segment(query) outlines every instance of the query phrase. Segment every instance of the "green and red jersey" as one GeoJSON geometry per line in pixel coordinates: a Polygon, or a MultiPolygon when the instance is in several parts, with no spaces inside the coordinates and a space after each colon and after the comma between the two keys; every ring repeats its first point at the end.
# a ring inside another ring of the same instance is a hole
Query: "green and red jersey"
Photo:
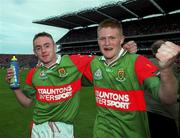
{"type": "Polygon", "coordinates": [[[41,65],[40,67],[34,68],[29,72],[26,78],[26,84],[23,91],[28,97],[33,98],[35,102],[33,114],[33,121],[37,124],[43,123],[49,121],[55,122],[59,122],[72,123],[74,119],[77,114],[79,105],[79,91],[81,88],[81,78],[84,71],[87,66],[92,59],[92,57],[86,56],[77,55],[73,55],[69,56],[66,55],[61,57],[59,56],[55,65],[54,65],[49,68],[44,67],[46,66],[41,65]]]}
{"type": "Polygon", "coordinates": [[[106,64],[102,57],[95,57],[88,68],[85,74],[93,83],[96,100],[97,108],[97,114],[94,129],[94,138],[100,138],[98,137],[109,138],[149,138],[150,136],[146,111],[146,105],[144,97],[144,93],[143,88],[148,89],[153,93],[154,97],[158,98],[159,79],[155,74],[157,68],[147,59],[145,57],[134,54],[123,52],[119,59],[109,65],[106,64]]]}

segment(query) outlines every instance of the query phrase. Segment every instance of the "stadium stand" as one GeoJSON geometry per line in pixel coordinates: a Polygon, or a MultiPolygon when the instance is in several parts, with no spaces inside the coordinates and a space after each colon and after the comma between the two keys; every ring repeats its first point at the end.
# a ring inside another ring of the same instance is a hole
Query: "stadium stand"
{"type": "MultiPolygon", "coordinates": [[[[76,12],[39,20],[33,21],[35,23],[53,26],[69,29],[69,32],[57,41],[57,45],[59,45],[59,52],[57,53],[64,54],[100,54],[100,52],[97,43],[97,33],[96,35],[97,24],[103,20],[109,18],[115,19],[121,21],[124,29],[124,33],[126,37],[125,41],[135,40],[138,45],[138,53],[148,56],[148,57],[152,55],[150,47],[151,44],[158,39],[169,40],[178,44],[180,44],[180,3],[176,0],[124,0],[126,1],[121,1],[102,5],[94,8],[76,12]]],[[[179,64],[179,60],[177,63],[179,64]]]]}
{"type": "MultiPolygon", "coordinates": [[[[37,58],[33,55],[29,55],[15,54],[15,55],[18,60],[20,68],[30,68],[34,67],[37,63],[37,58]]],[[[0,54],[0,68],[5,68],[9,67],[10,59],[11,61],[12,56],[14,56],[14,53],[13,55],[11,54],[0,54]]]]}

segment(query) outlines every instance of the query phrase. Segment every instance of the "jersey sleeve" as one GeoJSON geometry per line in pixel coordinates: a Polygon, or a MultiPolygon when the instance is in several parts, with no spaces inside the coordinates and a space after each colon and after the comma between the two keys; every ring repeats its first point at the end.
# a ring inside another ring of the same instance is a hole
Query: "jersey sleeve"
{"type": "Polygon", "coordinates": [[[84,73],[83,74],[92,84],[93,78],[93,77],[91,69],[91,64],[88,64],[86,69],[84,73]]]}
{"type": "Polygon", "coordinates": [[[151,78],[147,78],[146,81],[145,79],[143,84],[142,87],[143,88],[145,92],[150,92],[152,96],[154,99],[159,100],[159,95],[158,94],[160,86],[160,81],[158,77],[149,77],[151,78]]]}
{"type": "Polygon", "coordinates": [[[23,92],[27,97],[32,98],[35,96],[36,90],[33,86],[32,82],[32,78],[34,74],[35,70],[35,68],[32,68],[28,73],[26,77],[26,79],[25,84],[23,88],[23,92]]]}
{"type": "Polygon", "coordinates": [[[138,80],[144,90],[144,91],[149,92],[152,94],[153,98],[157,99],[158,101],[159,97],[158,95],[160,84],[160,80],[157,73],[158,71],[157,65],[156,67],[153,63],[154,62],[152,62],[148,59],[143,56],[139,56],[136,61],[135,64],[135,71],[137,75],[138,80]]]}
{"type": "Polygon", "coordinates": [[[135,70],[138,80],[141,85],[144,83],[144,80],[150,77],[156,76],[156,72],[158,71],[158,68],[149,60],[143,56],[139,55],[141,56],[138,56],[135,62],[135,70]]]}
{"type": "Polygon", "coordinates": [[[32,68],[28,73],[26,77],[26,79],[25,83],[28,85],[32,85],[32,78],[35,72],[35,69],[37,68],[32,68]]]}
{"type": "Polygon", "coordinates": [[[90,56],[86,55],[71,55],[70,57],[73,62],[81,73],[89,80],[91,81],[93,79],[91,79],[90,64],[93,59],[94,59],[94,56],[88,55],[90,56]]]}

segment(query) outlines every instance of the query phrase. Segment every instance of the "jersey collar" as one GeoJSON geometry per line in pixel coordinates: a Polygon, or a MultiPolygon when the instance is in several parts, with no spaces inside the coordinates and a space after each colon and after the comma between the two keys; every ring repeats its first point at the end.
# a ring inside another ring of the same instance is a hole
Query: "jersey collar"
{"type": "Polygon", "coordinates": [[[56,62],[51,65],[52,66],[46,67],[41,61],[40,66],[48,68],[54,68],[56,64],[60,64],[61,59],[61,55],[56,55],[57,60],[56,61],[56,62]]]}
{"type": "Polygon", "coordinates": [[[106,60],[104,56],[102,56],[98,59],[104,61],[104,64],[108,66],[114,66],[115,65],[117,60],[124,56],[127,52],[128,51],[122,48],[119,53],[116,59],[115,59],[108,64],[107,64],[106,60]]]}

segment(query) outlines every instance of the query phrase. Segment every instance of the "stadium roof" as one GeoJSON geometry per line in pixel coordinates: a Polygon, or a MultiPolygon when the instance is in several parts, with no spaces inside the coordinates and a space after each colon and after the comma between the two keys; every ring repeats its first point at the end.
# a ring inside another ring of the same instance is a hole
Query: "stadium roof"
{"type": "Polygon", "coordinates": [[[71,29],[79,27],[88,27],[86,26],[97,24],[103,20],[107,18],[112,18],[121,21],[129,19],[129,20],[134,19],[141,19],[147,16],[159,14],[160,15],[165,15],[170,13],[174,11],[180,10],[180,4],[179,0],[128,0],[123,2],[121,1],[117,2],[90,9],[85,10],[59,16],[57,16],[45,19],[33,21],[33,23],[35,23],[47,25],[64,28],[69,29],[71,29]]]}

